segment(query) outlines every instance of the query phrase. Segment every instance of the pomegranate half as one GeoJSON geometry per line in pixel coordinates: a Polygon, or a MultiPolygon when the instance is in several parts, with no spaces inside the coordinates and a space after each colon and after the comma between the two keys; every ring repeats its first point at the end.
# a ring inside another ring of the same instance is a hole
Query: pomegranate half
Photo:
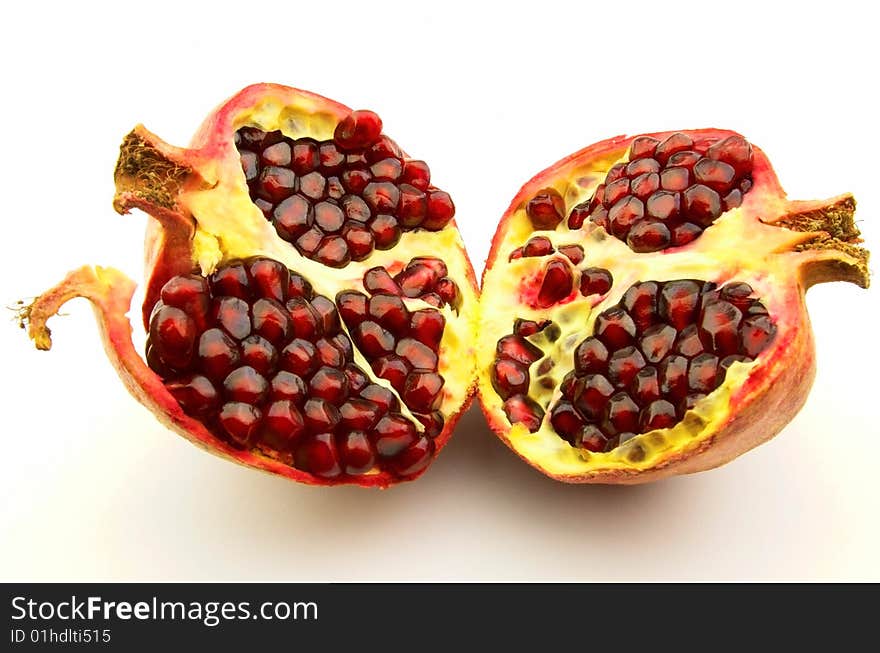
{"type": "Polygon", "coordinates": [[[803,405],[816,372],[813,338],[804,300],[805,290],[819,282],[842,280],[868,287],[867,258],[853,220],[855,201],[849,194],[823,201],[788,201],[765,154],[736,132],[706,129],[612,138],[576,152],[535,176],[518,192],[498,227],[483,276],[478,374],[481,403],[491,427],[510,448],[541,472],[565,482],[631,484],[715,468],[776,435],[803,405]]]}
{"type": "Polygon", "coordinates": [[[169,145],[139,125],[124,140],[115,172],[117,212],[141,209],[150,215],[146,241],[146,284],[142,318],[149,337],[143,359],[133,347],[128,312],[135,284],[115,269],[82,267],[28,306],[21,314],[38,349],[51,347],[47,322],[69,298],[83,296],[93,303],[107,354],[131,393],[170,428],[209,451],[239,463],[305,483],[385,486],[420,476],[449,439],[458,416],[469,405],[474,383],[474,334],[478,304],[475,276],[456,228],[452,198],[434,185],[426,162],[412,159],[386,134],[376,113],[351,109],[313,93],[274,84],[257,84],[241,91],[208,116],[187,150],[169,145]]]}

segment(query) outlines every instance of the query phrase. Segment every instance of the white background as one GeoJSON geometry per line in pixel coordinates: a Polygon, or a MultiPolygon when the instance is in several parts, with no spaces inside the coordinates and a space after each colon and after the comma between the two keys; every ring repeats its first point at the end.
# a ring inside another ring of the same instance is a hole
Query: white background
{"type": "MultiPolygon", "coordinates": [[[[866,242],[880,255],[880,142],[877,137],[876,26],[864,3],[693,3],[528,3],[398,4],[288,1],[193,8],[194,3],[14,3],[4,10],[3,62],[2,263],[0,298],[4,304],[37,293],[83,262],[117,266],[139,280],[144,214],[119,217],[111,209],[113,167],[121,137],[139,120],[171,143],[184,144],[213,105],[256,80],[287,83],[380,113],[389,132],[413,155],[429,160],[436,182],[453,193],[467,247],[479,272],[498,219],[521,184],[553,161],[587,144],[621,133],[715,126],[739,130],[768,153],[791,197],[809,199],[853,191],[866,242]]],[[[267,580],[543,579],[547,580],[880,579],[880,479],[878,475],[878,291],[833,284],[813,289],[808,296],[818,343],[818,378],[806,407],[778,438],[717,471],[636,488],[577,487],[552,482],[526,466],[493,437],[475,409],[466,415],[447,449],[421,480],[385,492],[305,487],[248,470],[207,455],[161,427],[122,387],[100,349],[90,309],[82,299],[67,305],[67,317],[54,319],[54,352],[35,352],[11,321],[2,327],[2,445],[0,453],[0,579],[267,580]]]]}

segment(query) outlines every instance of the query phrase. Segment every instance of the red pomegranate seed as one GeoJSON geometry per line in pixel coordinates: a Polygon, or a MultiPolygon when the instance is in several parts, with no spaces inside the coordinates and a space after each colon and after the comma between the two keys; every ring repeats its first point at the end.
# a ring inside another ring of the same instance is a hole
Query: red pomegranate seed
{"type": "Polygon", "coordinates": [[[180,309],[170,306],[162,306],[150,320],[150,340],[155,350],[163,362],[170,367],[181,370],[186,369],[189,365],[193,355],[197,329],[194,321],[180,309]]]}
{"type": "Polygon", "coordinates": [[[588,423],[577,437],[576,441],[576,445],[589,451],[596,452],[601,452],[605,450],[608,442],[605,436],[597,426],[588,423]]]}
{"type": "Polygon", "coordinates": [[[644,219],[635,224],[630,230],[625,241],[633,251],[641,253],[658,251],[666,248],[669,244],[671,240],[671,235],[667,226],[658,220],[644,219]]]}
{"type": "Polygon", "coordinates": [[[390,275],[384,267],[378,266],[368,270],[364,275],[363,283],[365,288],[372,294],[383,293],[394,295],[401,295],[402,291],[398,284],[390,275]]]}
{"type": "Polygon", "coordinates": [[[347,433],[342,436],[339,446],[339,452],[346,474],[355,475],[365,474],[375,466],[375,457],[372,446],[365,432],[355,430],[347,433]]]}
{"type": "Polygon", "coordinates": [[[375,247],[380,250],[386,250],[396,245],[402,235],[397,220],[393,216],[389,215],[380,214],[371,219],[368,223],[368,227],[374,239],[375,247]]]}
{"type": "Polygon", "coordinates": [[[636,334],[636,326],[629,314],[619,307],[613,307],[600,313],[596,320],[594,329],[595,335],[607,346],[613,350],[631,345],[636,334]]]}
{"type": "Polygon", "coordinates": [[[196,275],[180,275],[171,278],[162,288],[160,296],[162,301],[165,305],[181,309],[195,322],[197,330],[201,331],[206,329],[210,304],[207,281],[203,277],[196,275]]]}
{"type": "Polygon", "coordinates": [[[340,406],[340,424],[342,428],[349,431],[354,430],[368,431],[375,425],[383,412],[378,405],[366,399],[360,398],[350,398],[340,406]]]}
{"type": "Polygon", "coordinates": [[[445,421],[441,412],[439,411],[433,411],[428,414],[416,414],[415,417],[424,427],[426,437],[435,438],[441,434],[443,430],[445,421]]]}
{"type": "Polygon", "coordinates": [[[399,336],[407,332],[410,322],[410,315],[401,298],[394,295],[379,294],[372,297],[369,301],[368,309],[370,316],[376,320],[379,324],[388,329],[394,334],[399,336]]]}
{"type": "Polygon", "coordinates": [[[376,113],[368,110],[354,110],[339,122],[335,129],[333,138],[337,146],[344,151],[349,151],[366,148],[378,140],[382,129],[382,121],[376,113]]]}
{"type": "Polygon", "coordinates": [[[645,407],[641,412],[639,418],[639,431],[646,432],[658,429],[669,428],[675,425],[678,421],[675,408],[672,403],[665,400],[656,400],[645,407]]]}
{"type": "Polygon", "coordinates": [[[690,170],[702,157],[703,155],[691,150],[677,152],[677,153],[669,157],[667,164],[670,167],[684,167],[690,170]]]}
{"type": "Polygon", "coordinates": [[[451,197],[444,191],[434,189],[430,191],[428,195],[428,199],[426,216],[421,225],[425,229],[433,231],[437,231],[445,227],[454,216],[455,210],[451,197]]]}
{"type": "Polygon", "coordinates": [[[224,394],[228,400],[254,404],[260,404],[267,396],[269,385],[265,378],[252,367],[248,366],[242,366],[231,372],[223,382],[224,394]]]}
{"type": "Polygon", "coordinates": [[[695,322],[700,300],[700,286],[697,282],[688,280],[666,282],[660,292],[659,299],[659,316],[678,330],[682,330],[688,325],[695,322]]]}
{"type": "Polygon", "coordinates": [[[606,293],[611,289],[613,281],[612,275],[608,270],[603,268],[592,267],[581,270],[580,285],[580,291],[582,295],[587,296],[595,294],[601,295],[606,293]]]}
{"type": "Polygon", "coordinates": [[[338,453],[334,437],[331,433],[320,433],[305,439],[297,448],[295,455],[295,463],[296,467],[320,477],[327,478],[333,478],[339,476],[341,472],[338,453]]]}
{"type": "Polygon", "coordinates": [[[662,190],[654,193],[647,199],[646,209],[647,215],[662,221],[669,220],[677,218],[681,210],[679,193],[670,191],[662,190]]]}
{"type": "Polygon", "coordinates": [[[350,393],[358,393],[368,386],[370,382],[370,379],[362,369],[353,363],[349,363],[343,371],[347,379],[350,393]]]}
{"type": "Polygon", "coordinates": [[[433,371],[437,369],[438,361],[438,356],[432,349],[414,338],[403,338],[398,342],[395,350],[396,354],[407,360],[415,370],[424,371],[433,371]]]}
{"type": "Polygon", "coordinates": [[[249,184],[255,180],[259,174],[260,170],[259,158],[256,153],[245,150],[240,150],[240,163],[246,180],[249,184]]]}
{"type": "Polygon", "coordinates": [[[609,359],[607,377],[616,387],[620,388],[628,386],[635,376],[646,364],[645,359],[640,351],[633,346],[629,346],[618,350],[613,353],[609,359]]]}
{"type": "Polygon", "coordinates": [[[189,375],[166,382],[165,386],[187,414],[192,415],[204,415],[215,411],[219,404],[220,399],[216,389],[207,377],[200,375],[189,375]]]}
{"type": "Polygon", "coordinates": [[[742,316],[742,312],[732,304],[725,301],[719,300],[711,302],[704,307],[700,317],[699,330],[700,338],[710,350],[722,356],[738,353],[739,347],[739,338],[738,329],[742,316]]]}
{"type": "Polygon", "coordinates": [[[643,158],[634,160],[627,164],[625,170],[627,176],[631,179],[647,173],[659,173],[660,167],[659,163],[655,160],[651,158],[643,158]]]}
{"type": "Polygon", "coordinates": [[[290,317],[290,327],[292,332],[295,337],[313,340],[321,335],[321,324],[318,316],[311,303],[300,297],[292,297],[286,304],[286,309],[290,317]]]}
{"type": "Polygon", "coordinates": [[[305,423],[302,415],[294,403],[289,400],[280,400],[270,404],[266,412],[260,437],[262,442],[278,451],[285,452],[292,451],[306,433],[305,423]]]}
{"type": "Polygon", "coordinates": [[[319,361],[321,365],[338,368],[342,368],[345,363],[345,359],[343,353],[333,341],[323,338],[314,343],[316,348],[319,361]]]}
{"type": "Polygon", "coordinates": [[[204,332],[199,339],[197,354],[199,368],[209,377],[217,381],[222,381],[239,363],[241,355],[238,345],[232,338],[219,328],[213,328],[204,332]]]}
{"type": "Polygon", "coordinates": [[[545,188],[540,191],[527,203],[526,212],[535,230],[554,230],[561,222],[565,213],[565,203],[559,192],[552,188],[545,188]]]}
{"type": "Polygon", "coordinates": [[[536,257],[548,255],[554,252],[554,248],[550,240],[543,236],[537,236],[530,239],[523,247],[522,252],[524,257],[536,257]]]}
{"type": "Polygon", "coordinates": [[[733,189],[726,195],[722,199],[722,208],[724,212],[741,206],[743,197],[741,191],[737,189],[733,189]]]}
{"type": "Polygon", "coordinates": [[[644,158],[653,157],[659,142],[657,139],[647,136],[641,136],[634,139],[631,144],[629,157],[631,161],[644,158]]]}
{"type": "Polygon", "coordinates": [[[297,406],[301,406],[305,400],[306,394],[306,387],[302,378],[297,375],[287,371],[282,370],[277,373],[270,383],[269,399],[273,401],[285,400],[289,400],[297,406]]]}
{"type": "Polygon", "coordinates": [[[622,306],[633,319],[639,330],[646,330],[657,318],[657,311],[658,295],[660,291],[659,285],[655,282],[650,281],[635,284],[626,290],[622,299],[622,306]]]}
{"type": "Polygon", "coordinates": [[[259,299],[253,305],[252,311],[253,315],[252,319],[253,329],[256,333],[275,344],[286,342],[291,332],[291,323],[290,316],[285,307],[272,299],[259,299]]]}
{"type": "Polygon", "coordinates": [[[702,233],[703,229],[699,226],[692,223],[684,223],[675,227],[672,232],[672,241],[674,245],[679,246],[685,245],[693,241],[702,233]]]}
{"type": "Polygon", "coordinates": [[[656,173],[645,173],[636,177],[632,180],[630,185],[632,194],[641,200],[646,200],[651,194],[659,189],[660,185],[660,175],[656,173]]]}
{"type": "MultiPolygon", "coordinates": [[[[238,340],[244,339],[251,331],[250,308],[245,300],[234,297],[222,297],[213,301],[211,314],[212,320],[220,326],[234,338],[238,340]]],[[[151,338],[155,344],[157,341],[151,338]]]]}
{"type": "MultiPolygon", "coordinates": [[[[302,138],[294,141],[292,149],[292,155],[290,159],[290,168],[298,175],[305,175],[317,169],[321,160],[319,153],[319,146],[317,142],[309,138],[302,138]]],[[[277,164],[280,165],[288,165],[286,164],[277,164]]]]}
{"type": "Polygon", "coordinates": [[[382,181],[397,181],[402,173],[402,163],[398,158],[389,157],[377,161],[370,166],[370,171],[374,179],[382,181]]]}
{"type": "Polygon", "coordinates": [[[703,345],[698,333],[696,324],[691,324],[679,332],[674,348],[675,352],[690,358],[704,351],[703,345]]]}
{"type": "Polygon", "coordinates": [[[400,192],[398,188],[390,182],[384,181],[378,182],[374,181],[367,184],[362,193],[364,199],[372,210],[374,214],[387,213],[394,213],[400,198],[400,192]]]}
{"type": "Polygon", "coordinates": [[[638,421],[639,413],[639,408],[626,392],[618,392],[609,399],[606,405],[604,422],[605,428],[604,430],[616,433],[637,431],[639,427],[638,421]]]}
{"type": "Polygon", "coordinates": [[[336,428],[340,420],[340,416],[339,411],[336,406],[322,398],[312,397],[305,402],[302,411],[305,423],[310,432],[314,433],[331,432],[336,428]]]}
{"type": "Polygon", "coordinates": [[[388,458],[395,456],[412,444],[417,440],[417,433],[414,425],[401,414],[392,413],[384,416],[379,420],[372,432],[375,445],[378,454],[383,457],[388,458]]]}
{"type": "Polygon", "coordinates": [[[397,412],[400,408],[399,401],[392,391],[385,387],[378,384],[368,384],[360,393],[361,397],[374,403],[380,408],[382,412],[397,412]]]}
{"type": "Polygon", "coordinates": [[[271,259],[259,257],[250,261],[247,269],[251,282],[251,287],[254,297],[260,297],[283,303],[286,298],[290,280],[290,274],[288,268],[279,262],[271,259]]]}
{"type": "Polygon", "coordinates": [[[541,308],[548,308],[567,297],[571,294],[573,281],[571,268],[566,262],[560,259],[554,259],[547,264],[537,298],[537,305],[541,308]]]}
{"type": "Polygon", "coordinates": [[[430,183],[430,171],[428,166],[424,161],[418,160],[409,160],[404,162],[403,171],[401,177],[401,182],[409,184],[423,191],[427,189],[430,183]]]}
{"type": "Polygon", "coordinates": [[[639,220],[644,216],[644,203],[636,197],[628,196],[615,204],[608,212],[608,217],[611,224],[612,233],[619,238],[625,238],[630,228],[639,220]]]}
{"type": "Polygon", "coordinates": [[[420,263],[414,264],[411,263],[403,270],[394,277],[394,279],[404,295],[411,298],[418,297],[424,293],[432,291],[434,285],[438,279],[437,272],[429,266],[420,263]]]}
{"type": "Polygon", "coordinates": [[[210,276],[210,284],[214,297],[223,296],[237,297],[246,301],[250,299],[249,280],[248,275],[243,263],[232,263],[218,269],[210,276]]]}
{"type": "Polygon", "coordinates": [[[310,396],[321,398],[337,406],[344,402],[348,394],[348,383],[346,375],[339,369],[325,366],[318,369],[309,381],[310,396]]]}
{"type": "Polygon", "coordinates": [[[241,344],[242,356],[242,362],[256,370],[261,375],[266,376],[274,372],[278,358],[278,353],[276,348],[266,339],[258,335],[253,334],[244,339],[241,344]]]}
{"type": "Polygon", "coordinates": [[[683,215],[687,219],[703,226],[708,226],[721,215],[721,200],[719,194],[714,190],[703,184],[695,184],[683,192],[683,215]]]}
{"type": "Polygon", "coordinates": [[[219,414],[220,424],[233,441],[240,445],[245,446],[255,438],[259,430],[262,419],[262,411],[248,403],[238,402],[227,402],[222,408],[219,414]]]}
{"type": "Polygon", "coordinates": [[[691,392],[705,393],[708,394],[717,387],[717,373],[719,361],[717,356],[707,353],[703,353],[698,355],[690,361],[688,373],[688,385],[691,392]]]}
{"type": "Polygon", "coordinates": [[[351,256],[345,239],[340,236],[326,236],[315,251],[314,256],[315,260],[324,264],[330,267],[343,267],[350,262],[351,256]]]}
{"type": "Polygon", "coordinates": [[[599,419],[603,413],[608,400],[614,392],[614,387],[605,376],[598,374],[589,374],[575,380],[573,390],[573,403],[581,414],[588,419],[595,420],[599,419]]]}
{"type": "Polygon", "coordinates": [[[767,347],[774,337],[776,332],[776,327],[767,315],[755,315],[749,317],[744,320],[741,328],[741,348],[742,353],[751,358],[755,358],[767,347]]]}
{"type": "MultiPolygon", "coordinates": [[[[333,141],[324,141],[319,144],[319,164],[322,171],[326,174],[335,174],[341,171],[342,167],[345,162],[345,156],[337,147],[333,141]]],[[[296,146],[293,147],[295,152],[296,146]]]]}
{"type": "Polygon", "coordinates": [[[523,424],[530,432],[534,432],[539,429],[544,416],[544,411],[536,402],[526,395],[514,395],[506,400],[503,406],[504,412],[511,424],[523,424]]]}
{"type": "Polygon", "coordinates": [[[691,184],[691,175],[689,169],[682,167],[667,168],[660,173],[660,188],[669,191],[677,192],[685,190],[691,184]]]}
{"type": "Polygon", "coordinates": [[[427,198],[425,192],[415,187],[408,184],[403,184],[399,187],[400,191],[400,198],[396,214],[400,223],[406,227],[415,227],[421,225],[427,213],[427,198]]]}
{"type": "MultiPolygon", "coordinates": [[[[590,201],[579,204],[574,207],[568,217],[568,227],[573,230],[580,229],[588,217],[590,217],[592,200],[590,201]]],[[[596,195],[593,196],[595,199],[596,195]]]]}
{"type": "Polygon", "coordinates": [[[574,361],[575,371],[577,375],[581,376],[592,373],[604,373],[607,369],[607,364],[609,356],[608,350],[602,342],[596,337],[588,337],[577,346],[574,355],[574,361]]]}
{"type": "Polygon", "coordinates": [[[300,252],[306,255],[310,255],[314,253],[322,242],[324,235],[322,231],[315,226],[313,226],[301,234],[297,239],[295,245],[300,252]]]}
{"type": "Polygon", "coordinates": [[[409,476],[417,473],[423,470],[429,464],[434,452],[434,443],[426,437],[422,437],[392,459],[391,464],[396,473],[401,476],[409,476]]]}
{"type": "Polygon", "coordinates": [[[314,207],[314,216],[315,224],[326,233],[339,231],[344,223],[345,219],[345,215],[340,207],[336,204],[330,201],[318,202],[314,207]]]}
{"type": "Polygon", "coordinates": [[[380,357],[390,353],[394,350],[395,343],[393,334],[374,321],[369,320],[359,323],[352,331],[352,337],[355,343],[365,356],[372,358],[380,357]]]}
{"type": "Polygon", "coordinates": [[[327,335],[331,335],[337,332],[340,328],[339,316],[334,303],[324,296],[318,295],[311,300],[311,307],[317,319],[318,327],[319,332],[327,335]]]}
{"type": "Polygon", "coordinates": [[[445,325],[445,319],[440,312],[432,309],[422,309],[412,312],[410,319],[410,331],[413,337],[419,341],[435,350],[439,348],[445,325]]]}
{"type": "Polygon", "coordinates": [[[750,174],[752,170],[752,161],[753,155],[751,145],[740,136],[734,135],[726,138],[714,144],[708,148],[706,155],[708,158],[724,162],[730,165],[735,169],[737,174],[742,175],[750,174]]]}
{"type": "Polygon", "coordinates": [[[570,245],[563,245],[558,248],[559,253],[567,257],[574,265],[578,265],[584,260],[585,256],[584,251],[582,246],[574,244],[570,245]]]}
{"type": "Polygon", "coordinates": [[[295,338],[281,351],[280,364],[281,368],[287,371],[302,377],[308,377],[317,367],[318,362],[317,357],[317,351],[314,345],[310,341],[300,338],[295,338]]]}
{"type": "Polygon", "coordinates": [[[698,183],[704,184],[720,193],[725,194],[731,189],[736,173],[733,167],[728,164],[721,161],[717,161],[707,158],[703,158],[695,164],[693,171],[695,179],[698,183]]]}
{"type": "Polygon", "coordinates": [[[372,180],[372,176],[367,170],[355,168],[346,170],[341,173],[340,180],[343,186],[348,192],[358,194],[362,193],[366,187],[372,180]]]}
{"type": "Polygon", "coordinates": [[[630,384],[630,394],[640,405],[644,405],[661,397],[657,369],[652,366],[641,368],[630,384]]]}
{"type": "Polygon", "coordinates": [[[682,356],[676,355],[670,355],[663,360],[658,367],[658,377],[662,394],[677,400],[683,399],[687,393],[687,374],[688,360],[682,356]]]}
{"type": "Polygon", "coordinates": [[[431,411],[439,407],[442,398],[441,393],[444,383],[443,377],[434,372],[428,372],[414,371],[407,376],[402,393],[403,402],[412,410],[423,413],[431,411]]]}
{"type": "Polygon", "coordinates": [[[639,347],[644,354],[647,361],[651,363],[658,363],[670,352],[675,341],[677,334],[675,329],[667,324],[657,324],[645,330],[639,341],[639,347]]]}
{"type": "Polygon", "coordinates": [[[297,181],[293,171],[285,168],[274,166],[270,166],[263,169],[257,182],[258,193],[262,198],[271,202],[277,203],[285,199],[291,195],[296,191],[297,181]]]}
{"type": "Polygon", "coordinates": [[[688,136],[681,133],[673,133],[657,146],[653,156],[662,165],[666,165],[670,157],[679,152],[690,150],[693,146],[693,140],[688,136]]]}
{"type": "Polygon", "coordinates": [[[559,401],[551,411],[550,418],[551,425],[557,433],[570,442],[573,442],[584,426],[584,422],[572,404],[566,401],[559,401]]]}
{"type": "Polygon", "coordinates": [[[493,365],[491,379],[493,387],[499,396],[503,399],[505,399],[515,394],[520,394],[528,392],[529,379],[529,375],[525,366],[511,359],[502,358],[496,360],[493,365]]]}
{"type": "Polygon", "coordinates": [[[403,159],[403,154],[398,144],[387,136],[380,136],[376,142],[367,150],[366,155],[367,161],[371,163],[388,158],[403,159]]]}
{"type": "Polygon", "coordinates": [[[371,363],[371,367],[373,371],[377,376],[390,382],[393,388],[399,392],[402,392],[407,376],[411,370],[409,363],[404,359],[396,355],[392,354],[378,358],[371,363]]]}
{"type": "Polygon", "coordinates": [[[345,323],[351,328],[358,324],[366,318],[368,311],[368,299],[366,295],[356,291],[347,290],[339,293],[336,298],[336,303],[338,307],[339,313],[345,323]]]}
{"type": "Polygon", "coordinates": [[[605,187],[603,197],[603,204],[608,210],[619,201],[630,194],[630,180],[625,177],[610,183],[605,187]]]}
{"type": "Polygon", "coordinates": [[[523,336],[511,334],[503,337],[497,342],[496,351],[499,357],[511,359],[528,366],[542,357],[543,353],[539,348],[528,341],[523,336]]]}

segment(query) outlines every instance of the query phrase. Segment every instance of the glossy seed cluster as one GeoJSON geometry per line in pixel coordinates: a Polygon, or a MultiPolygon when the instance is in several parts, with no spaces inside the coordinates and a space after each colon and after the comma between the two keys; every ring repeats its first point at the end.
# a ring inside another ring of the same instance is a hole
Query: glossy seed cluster
{"type": "Polygon", "coordinates": [[[686,134],[676,132],[662,141],[648,136],[634,138],[630,149],[628,162],[614,165],[590,199],[574,207],[568,218],[568,227],[579,230],[587,219],[601,226],[636,252],[654,252],[673,246],[681,246],[691,242],[726,211],[739,206],[752,185],[752,147],[741,136],[733,135],[721,140],[696,142],[686,134]]]}
{"type": "Polygon", "coordinates": [[[457,311],[460,307],[461,296],[458,286],[448,275],[447,266],[442,260],[434,257],[417,257],[410,260],[402,270],[393,276],[384,267],[378,266],[367,270],[363,278],[364,287],[371,295],[382,294],[418,299],[438,308],[448,305],[457,311]]]}
{"type": "Polygon", "coordinates": [[[242,448],[255,449],[324,479],[364,474],[376,467],[403,476],[420,472],[430,461],[434,451],[432,435],[401,414],[399,400],[391,390],[374,382],[353,360],[352,342],[341,327],[338,310],[331,299],[315,293],[307,280],[273,259],[256,258],[224,264],[208,278],[193,274],[173,277],[162,287],[161,298],[152,309],[146,353],[147,361],[187,414],[199,420],[217,436],[242,448]]]}
{"type": "Polygon", "coordinates": [[[521,258],[538,257],[546,256],[558,252],[566,257],[575,265],[579,265],[584,259],[584,252],[583,247],[577,244],[560,245],[557,250],[549,239],[543,236],[534,236],[526,244],[511,251],[508,260],[510,261],[521,258]]]}
{"type": "Polygon", "coordinates": [[[340,292],[337,298],[340,313],[356,344],[368,361],[375,375],[388,381],[400,395],[404,403],[424,426],[428,433],[436,434],[442,430],[445,421],[437,409],[442,400],[443,378],[438,372],[440,345],[445,325],[444,315],[434,307],[410,310],[403,298],[419,298],[439,307],[448,303],[454,307],[460,302],[457,286],[448,279],[446,266],[439,258],[419,257],[410,261],[394,278],[383,268],[373,268],[365,273],[364,284],[370,295],[352,290],[340,292]]]}
{"type": "Polygon", "coordinates": [[[251,199],[274,226],[280,237],[293,244],[304,256],[333,267],[344,267],[351,261],[363,261],[375,249],[385,250],[395,247],[403,232],[417,229],[440,230],[453,218],[454,207],[449,194],[431,185],[429,168],[424,161],[406,159],[397,145],[381,132],[381,121],[373,112],[354,111],[339,123],[332,140],[320,141],[307,137],[292,139],[277,131],[266,132],[254,127],[241,127],[234,136],[251,199]]]}
{"type": "Polygon", "coordinates": [[[578,345],[574,353],[574,368],[561,383],[562,398],[550,409],[550,423],[558,434],[575,446],[594,451],[608,451],[640,433],[674,426],[701,399],[720,386],[730,365],[737,361],[750,362],[766,348],[775,336],[776,326],[762,303],[756,298],[749,284],[732,282],[718,289],[714,283],[687,279],[662,282],[641,282],[630,287],[616,305],[605,310],[596,317],[593,334],[578,345]]]}

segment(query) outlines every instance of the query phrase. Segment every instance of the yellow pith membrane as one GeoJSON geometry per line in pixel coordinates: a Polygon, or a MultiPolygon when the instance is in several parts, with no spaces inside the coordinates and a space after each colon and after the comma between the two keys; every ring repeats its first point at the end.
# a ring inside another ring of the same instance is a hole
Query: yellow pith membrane
{"type": "MultiPolygon", "coordinates": [[[[543,172],[523,187],[500,223],[483,277],[478,372],[481,403],[492,428],[518,455],[549,476],[568,482],[637,483],[718,466],[769,438],[790,420],[804,401],[814,374],[812,336],[803,299],[805,288],[818,280],[846,279],[866,286],[865,252],[851,244],[857,240],[849,208],[849,240],[826,249],[811,246],[829,235],[811,224],[809,230],[783,228],[784,217],[816,208],[825,219],[838,217],[819,205],[788,202],[763,154],[756,148],[753,186],[740,207],[726,211],[691,244],[642,254],[588,219],[580,229],[569,229],[567,219],[574,206],[591,198],[614,164],[628,161],[630,138],[620,137],[578,152],[543,172]],[[551,410],[561,396],[560,383],[574,365],[574,351],[583,340],[593,335],[596,318],[602,311],[616,305],[629,287],[638,282],[680,280],[713,281],[719,288],[729,282],[747,282],[776,325],[776,336],[754,361],[732,363],[721,385],[697,402],[676,425],[639,434],[611,450],[595,452],[569,444],[550,424],[551,410]],[[497,341],[511,333],[515,318],[539,322],[551,320],[555,326],[525,338],[544,353],[529,366],[529,395],[545,412],[539,428],[531,433],[524,423],[511,423],[504,411],[504,401],[492,384],[497,341]],[[562,245],[581,245],[585,260],[572,266],[574,294],[548,308],[534,307],[534,289],[551,259],[568,260],[559,253],[509,259],[509,255],[537,235],[548,238],[556,251],[562,245]],[[555,189],[565,201],[564,220],[554,229],[536,229],[526,210],[530,200],[547,188],[555,189]],[[578,270],[597,267],[610,271],[614,282],[607,294],[583,296],[578,290],[578,270]]],[[[714,132],[721,139],[733,132],[714,132]]],[[[660,141],[670,134],[655,134],[660,141]]],[[[827,205],[840,206],[840,199],[827,205]]]]}
{"type": "MultiPolygon", "coordinates": [[[[394,274],[416,257],[441,257],[458,289],[457,309],[445,303],[439,308],[417,298],[400,297],[409,311],[430,308],[439,311],[445,319],[437,370],[444,380],[438,409],[447,426],[434,442],[438,451],[448,439],[459,413],[466,407],[473,390],[478,300],[473,272],[454,220],[438,231],[419,229],[403,232],[398,243],[389,250],[374,249],[363,261],[352,261],[343,267],[330,267],[304,256],[289,242],[282,239],[251,198],[232,135],[241,127],[254,127],[266,132],[278,130],[291,139],[309,137],[319,141],[333,139],[335,128],[350,110],[325,98],[286,87],[265,84],[249,87],[220,107],[201,128],[189,150],[169,146],[139,126],[124,142],[117,170],[117,197],[114,205],[121,213],[137,207],[153,216],[148,228],[147,255],[148,288],[144,314],[148,316],[162,283],[172,276],[194,272],[206,277],[229,262],[263,256],[278,261],[309,281],[315,294],[334,300],[339,292],[349,290],[364,292],[364,272],[380,265],[394,274]]],[[[259,446],[238,452],[187,417],[163,419],[188,439],[232,460],[306,482],[344,482],[384,487],[398,480],[378,467],[357,476],[342,475],[339,479],[315,479],[303,471],[282,465],[271,451],[259,446]]],[[[112,359],[122,358],[122,368],[136,367],[135,381],[150,388],[131,391],[162,418],[168,414],[173,397],[141,368],[142,361],[129,361],[112,343],[107,347],[112,359]]],[[[114,331],[98,300],[105,275],[79,271],[77,290],[47,293],[45,297],[76,294],[92,298],[105,331],[114,331]]],[[[353,347],[354,362],[372,381],[389,389],[400,401],[400,412],[413,421],[420,435],[424,429],[389,382],[376,376],[358,346],[353,347]]],[[[47,299],[45,307],[35,303],[41,324],[32,324],[32,337],[39,336],[55,302],[47,299]]],[[[343,321],[341,331],[351,337],[343,321]]]]}

